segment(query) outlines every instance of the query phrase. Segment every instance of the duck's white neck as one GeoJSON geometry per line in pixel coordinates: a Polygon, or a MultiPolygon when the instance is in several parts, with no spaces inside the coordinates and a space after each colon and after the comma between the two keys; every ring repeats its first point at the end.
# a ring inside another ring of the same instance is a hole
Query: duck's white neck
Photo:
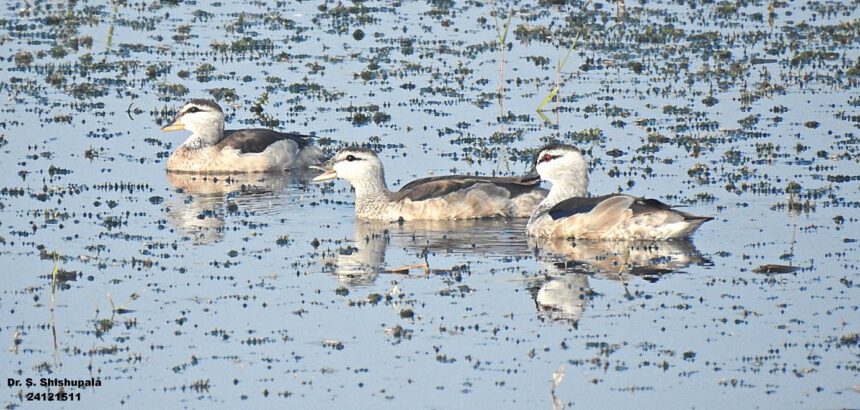
{"type": "Polygon", "coordinates": [[[371,176],[371,177],[350,182],[356,193],[355,208],[356,217],[371,217],[376,216],[382,212],[389,202],[390,191],[388,190],[382,170],[377,174],[371,176]]]}
{"type": "Polygon", "coordinates": [[[544,210],[551,208],[560,202],[569,198],[576,197],[584,197],[588,196],[588,183],[589,183],[587,171],[583,170],[574,170],[553,180],[551,188],[546,198],[541,203],[538,208],[544,210]]]}
{"type": "Polygon", "coordinates": [[[190,149],[199,149],[215,145],[222,139],[224,130],[224,123],[194,131],[182,145],[183,146],[190,149]]]}
{"type": "Polygon", "coordinates": [[[532,227],[537,224],[539,220],[546,217],[549,210],[557,204],[569,198],[578,197],[587,197],[588,193],[587,189],[588,183],[588,179],[587,172],[574,178],[566,179],[566,183],[553,183],[547,196],[538,206],[530,218],[527,225],[527,229],[530,235],[537,235],[532,231],[532,227]]]}

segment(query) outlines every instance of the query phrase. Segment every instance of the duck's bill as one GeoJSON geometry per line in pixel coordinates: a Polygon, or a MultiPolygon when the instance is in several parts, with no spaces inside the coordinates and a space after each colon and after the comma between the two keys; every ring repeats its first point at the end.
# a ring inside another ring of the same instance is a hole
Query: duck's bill
{"type": "Polygon", "coordinates": [[[161,128],[161,131],[164,132],[177,131],[184,130],[184,124],[180,121],[174,121],[174,122],[168,125],[161,128]]]}
{"type": "Polygon", "coordinates": [[[325,171],[321,174],[312,179],[313,182],[320,182],[337,178],[337,174],[335,170],[331,168],[327,168],[316,166],[311,166],[311,168],[325,171]]]}

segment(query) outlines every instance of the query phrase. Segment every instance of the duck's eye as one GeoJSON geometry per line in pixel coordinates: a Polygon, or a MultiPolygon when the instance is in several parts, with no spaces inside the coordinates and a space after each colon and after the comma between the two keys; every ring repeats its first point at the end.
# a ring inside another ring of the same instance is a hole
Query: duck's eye
{"type": "Polygon", "coordinates": [[[194,106],[188,110],[188,113],[196,113],[201,111],[198,107],[194,106]]]}
{"type": "Polygon", "coordinates": [[[351,155],[347,155],[346,160],[350,162],[357,160],[357,158],[355,156],[351,155]]]}
{"type": "Polygon", "coordinates": [[[549,154],[545,154],[540,158],[539,162],[547,162],[553,160],[555,157],[549,154]]]}

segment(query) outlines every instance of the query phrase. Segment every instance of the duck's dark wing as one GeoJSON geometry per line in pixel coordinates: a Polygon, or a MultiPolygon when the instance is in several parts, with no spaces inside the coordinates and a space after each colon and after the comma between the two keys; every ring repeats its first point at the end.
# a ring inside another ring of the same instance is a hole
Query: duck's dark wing
{"type": "Polygon", "coordinates": [[[290,133],[283,133],[267,129],[245,129],[241,130],[230,130],[224,131],[224,137],[216,146],[221,149],[228,148],[238,149],[242,153],[258,153],[262,152],[271,145],[276,142],[284,140],[290,140],[295,142],[298,146],[301,149],[308,145],[311,137],[305,135],[290,133]]]}
{"type": "Polygon", "coordinates": [[[608,220],[619,218],[628,210],[632,210],[632,216],[663,212],[671,212],[680,216],[687,220],[710,220],[714,218],[693,215],[673,209],[671,206],[655,199],[641,198],[623,194],[611,194],[597,197],[576,197],[567,199],[554,206],[547,212],[553,220],[564,218],[579,214],[592,213],[591,217],[596,220],[604,219],[608,220]]]}
{"type": "Polygon", "coordinates": [[[512,198],[532,191],[539,188],[540,179],[536,177],[484,177],[453,175],[445,176],[424,178],[413,181],[404,186],[392,196],[392,200],[399,201],[407,198],[413,201],[418,201],[441,197],[457,191],[467,189],[477,184],[486,183],[493,184],[509,191],[512,198]]]}
{"type": "Polygon", "coordinates": [[[631,209],[634,216],[661,211],[668,211],[672,209],[671,206],[654,199],[637,198],[629,195],[619,194],[611,194],[597,197],[576,197],[567,199],[557,204],[550,209],[548,213],[554,220],[590,212],[616,214],[631,209]]]}

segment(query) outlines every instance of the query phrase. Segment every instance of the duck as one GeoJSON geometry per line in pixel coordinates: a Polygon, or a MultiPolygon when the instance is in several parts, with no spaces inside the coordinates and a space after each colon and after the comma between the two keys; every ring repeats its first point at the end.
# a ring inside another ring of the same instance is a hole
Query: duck
{"type": "Polygon", "coordinates": [[[643,198],[621,193],[598,196],[588,196],[588,164],[581,151],[574,146],[563,144],[551,144],[541,149],[535,159],[534,168],[542,180],[552,183],[549,194],[544,198],[528,221],[526,228],[528,235],[537,238],[557,238],[595,240],[671,240],[689,237],[704,223],[713,219],[712,217],[700,216],[680,211],[656,199],[643,198]]]}
{"type": "Polygon", "coordinates": [[[166,167],[169,172],[202,173],[244,173],[282,171],[321,163],[325,155],[320,148],[312,144],[309,136],[292,133],[284,133],[267,129],[253,129],[225,130],[225,116],[221,107],[215,101],[204,99],[192,99],[182,107],[171,123],[160,129],[164,132],[186,130],[192,133],[168,158],[166,167]]]}
{"type": "Polygon", "coordinates": [[[424,178],[410,182],[395,192],[389,190],[386,184],[383,165],[375,151],[363,148],[348,147],[340,149],[324,167],[313,167],[324,171],[312,181],[320,182],[338,178],[347,180],[355,190],[355,216],[360,219],[398,221],[427,220],[453,220],[501,217],[512,218],[528,218],[547,194],[547,190],[540,188],[540,180],[536,175],[524,177],[491,177],[452,175],[424,178]]]}

